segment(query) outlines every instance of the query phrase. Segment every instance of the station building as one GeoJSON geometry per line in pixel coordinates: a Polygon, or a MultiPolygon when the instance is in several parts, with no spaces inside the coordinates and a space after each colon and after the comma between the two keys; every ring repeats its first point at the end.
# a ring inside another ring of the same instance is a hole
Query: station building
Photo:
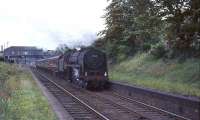
{"type": "Polygon", "coordinates": [[[11,61],[18,64],[30,64],[36,62],[34,61],[42,58],[43,58],[43,50],[41,49],[36,48],[36,47],[20,46],[13,46],[6,48],[3,53],[4,61],[11,61]]]}

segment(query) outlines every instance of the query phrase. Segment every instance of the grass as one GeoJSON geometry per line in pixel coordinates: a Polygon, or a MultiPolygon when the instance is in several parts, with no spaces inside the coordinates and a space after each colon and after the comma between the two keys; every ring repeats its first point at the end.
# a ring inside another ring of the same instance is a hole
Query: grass
{"type": "Polygon", "coordinates": [[[135,56],[135,57],[122,62],[119,64],[115,65],[110,68],[110,78],[113,80],[121,81],[122,82],[139,86],[156,89],[162,91],[181,94],[183,95],[196,96],[200,96],[200,60],[198,59],[189,59],[182,63],[177,62],[177,60],[172,60],[164,61],[161,59],[155,59],[147,53],[142,53],[144,54],[139,54],[135,56]]]}
{"type": "Polygon", "coordinates": [[[56,120],[55,114],[53,113],[52,109],[48,104],[47,100],[43,96],[41,92],[37,86],[30,73],[29,72],[22,69],[17,68],[15,65],[10,65],[2,63],[0,63],[0,80],[1,84],[0,91],[0,120],[56,120]]]}

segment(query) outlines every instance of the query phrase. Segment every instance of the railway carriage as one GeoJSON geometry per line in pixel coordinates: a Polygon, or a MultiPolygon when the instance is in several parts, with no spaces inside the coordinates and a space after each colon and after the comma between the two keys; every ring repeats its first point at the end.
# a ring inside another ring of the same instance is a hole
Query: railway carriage
{"type": "Polygon", "coordinates": [[[45,70],[51,72],[55,73],[58,72],[57,59],[58,61],[59,56],[54,56],[56,57],[46,58],[48,59],[43,59],[39,60],[35,63],[37,68],[45,70]]]}

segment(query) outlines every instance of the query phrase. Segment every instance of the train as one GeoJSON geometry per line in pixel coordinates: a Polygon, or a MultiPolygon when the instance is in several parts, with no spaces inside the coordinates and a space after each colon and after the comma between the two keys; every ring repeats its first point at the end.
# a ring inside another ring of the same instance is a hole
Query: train
{"type": "Polygon", "coordinates": [[[104,89],[109,87],[109,82],[107,64],[106,54],[103,52],[94,48],[84,48],[86,49],[76,50],[71,50],[61,55],[45,59],[42,59],[35,62],[35,67],[38,69],[44,70],[50,72],[71,82],[81,87],[88,89],[97,89],[104,89]]]}

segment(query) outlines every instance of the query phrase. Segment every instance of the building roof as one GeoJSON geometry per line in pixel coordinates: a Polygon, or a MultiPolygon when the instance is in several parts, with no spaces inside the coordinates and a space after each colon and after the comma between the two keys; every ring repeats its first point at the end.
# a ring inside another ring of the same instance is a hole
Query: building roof
{"type": "Polygon", "coordinates": [[[21,56],[42,56],[43,54],[43,53],[42,49],[39,49],[35,47],[31,46],[12,46],[10,47],[5,49],[4,52],[4,56],[14,56],[12,57],[16,56],[18,57],[21,56]]]}
{"type": "Polygon", "coordinates": [[[7,48],[3,51],[10,49],[20,49],[24,50],[29,49],[27,50],[32,50],[39,49],[33,46],[12,46],[7,48]]]}

